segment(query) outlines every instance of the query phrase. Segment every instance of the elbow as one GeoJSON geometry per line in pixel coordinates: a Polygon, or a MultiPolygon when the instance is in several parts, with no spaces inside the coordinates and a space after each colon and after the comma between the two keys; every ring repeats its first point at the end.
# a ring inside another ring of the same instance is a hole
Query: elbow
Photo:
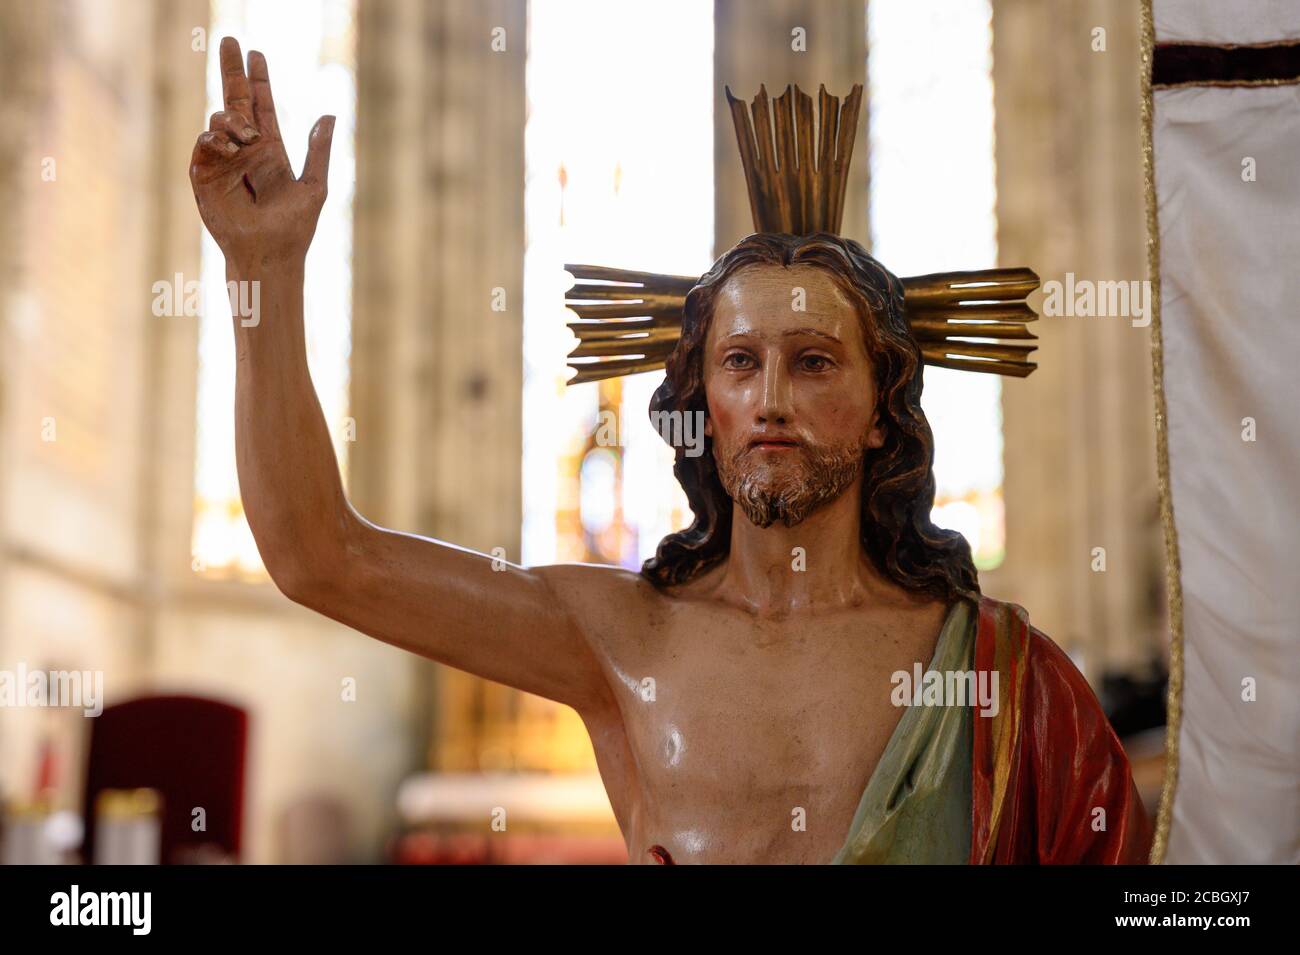
{"type": "Polygon", "coordinates": [[[268,573],[277,589],[292,602],[314,609],[319,605],[320,595],[328,588],[321,579],[319,572],[304,561],[292,555],[286,558],[264,561],[268,573]]]}
{"type": "Polygon", "coordinates": [[[339,590],[339,575],[344,564],[343,557],[344,547],[340,541],[302,540],[294,547],[278,548],[274,551],[263,555],[263,562],[273,583],[282,594],[293,602],[322,612],[326,600],[339,590]]]}
{"type": "Polygon", "coordinates": [[[348,549],[348,542],[354,533],[353,521],[346,518],[338,522],[322,522],[308,528],[298,521],[292,526],[271,527],[259,535],[254,525],[254,532],[265,567],[274,584],[283,595],[295,603],[320,611],[330,595],[338,591],[338,578],[345,564],[344,555],[348,549]]]}

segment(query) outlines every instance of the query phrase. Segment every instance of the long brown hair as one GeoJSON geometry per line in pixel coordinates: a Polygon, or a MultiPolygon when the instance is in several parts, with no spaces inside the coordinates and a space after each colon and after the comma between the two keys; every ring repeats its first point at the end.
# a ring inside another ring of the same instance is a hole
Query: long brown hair
{"type": "MultiPolygon", "coordinates": [[[[666,363],[667,377],[651,399],[650,412],[654,421],[664,412],[707,413],[704,379],[704,347],[717,296],[728,279],[747,266],[766,264],[781,266],[810,265],[824,270],[855,306],[873,364],[879,394],[878,409],[885,438],[882,447],[865,452],[861,539],[867,554],[882,574],[905,588],[948,600],[980,591],[969,545],[959,533],[938,528],[930,519],[935,491],[932,432],[920,404],[923,380],[921,354],[904,316],[903,284],[854,241],[823,232],[807,236],[761,233],[748,236],[718,259],[686,297],[681,338],[666,363]]],[[[663,538],[654,557],[644,563],[641,573],[660,588],[685,583],[722,561],[729,553],[733,503],[721,484],[709,440],[704,454],[691,457],[684,446],[677,446],[674,473],[685,492],[695,517],[689,528],[663,538]]]]}

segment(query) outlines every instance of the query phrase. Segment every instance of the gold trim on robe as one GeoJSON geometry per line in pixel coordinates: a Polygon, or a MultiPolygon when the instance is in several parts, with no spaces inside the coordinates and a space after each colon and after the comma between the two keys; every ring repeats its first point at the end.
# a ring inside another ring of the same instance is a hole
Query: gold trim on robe
{"type": "MultiPolygon", "coordinates": [[[[1040,864],[1145,863],[1151,842],[1151,826],[1135,788],[1126,755],[1087,681],[1060,648],[1031,625],[1024,608],[985,597],[953,604],[926,672],[973,672],[976,690],[995,693],[996,708],[976,694],[966,705],[910,705],[901,718],[863,794],[836,863],[1036,863],[1040,864]]],[[[945,696],[944,704],[962,702],[945,696]]]]}
{"type": "Polygon", "coordinates": [[[1135,787],[1126,754],[1089,684],[1062,649],[1031,625],[1023,608],[984,597],[980,601],[975,657],[977,672],[998,671],[1000,703],[996,717],[974,719],[971,863],[1024,864],[1145,864],[1151,842],[1150,823],[1135,787]]]}

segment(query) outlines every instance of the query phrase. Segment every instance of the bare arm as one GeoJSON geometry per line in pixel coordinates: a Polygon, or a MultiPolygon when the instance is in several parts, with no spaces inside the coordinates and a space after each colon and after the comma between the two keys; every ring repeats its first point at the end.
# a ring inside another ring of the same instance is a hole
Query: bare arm
{"type": "Polygon", "coordinates": [[[358,516],[345,497],[328,430],[308,372],[303,321],[303,264],[325,196],[333,117],[323,117],[312,130],[302,177],[294,179],[278,129],[264,57],[250,52],[246,77],[238,43],[226,37],[220,46],[225,104],[195,146],[190,173],[201,216],[226,256],[228,281],[259,284],[256,300],[245,285],[244,301],[260,303],[258,315],[234,315],[236,343],[236,451],[242,501],[261,556],[275,583],[290,598],[379,639],[458,668],[587,710],[604,704],[608,691],[595,654],[543,575],[446,544],[379,528],[358,516]]]}

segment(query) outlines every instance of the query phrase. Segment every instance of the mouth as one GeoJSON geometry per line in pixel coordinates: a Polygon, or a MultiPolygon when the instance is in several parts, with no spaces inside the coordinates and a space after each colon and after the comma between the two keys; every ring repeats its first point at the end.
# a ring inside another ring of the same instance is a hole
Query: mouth
{"type": "Polygon", "coordinates": [[[788,451],[797,449],[800,445],[796,439],[775,437],[764,437],[750,441],[749,450],[770,451],[788,451]]]}

